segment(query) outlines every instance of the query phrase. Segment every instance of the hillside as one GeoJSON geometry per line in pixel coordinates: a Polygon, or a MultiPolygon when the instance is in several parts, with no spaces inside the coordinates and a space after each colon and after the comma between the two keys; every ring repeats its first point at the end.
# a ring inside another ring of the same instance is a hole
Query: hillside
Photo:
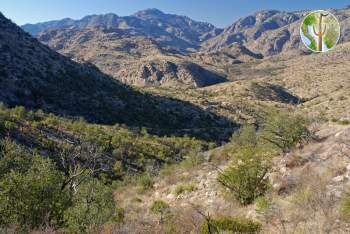
{"type": "MultiPolygon", "coordinates": [[[[291,53],[304,54],[308,52],[300,40],[300,29],[301,21],[308,11],[292,12],[285,12],[273,10],[269,10],[267,11],[260,11],[251,16],[243,17],[235,22],[224,30],[221,34],[203,43],[202,48],[204,50],[214,51],[227,46],[234,42],[241,43],[254,52],[263,54],[265,56],[270,56],[282,53],[291,53]]],[[[349,41],[349,8],[344,9],[330,10],[338,19],[341,25],[342,33],[341,42],[349,41]]]]}
{"type": "MultiPolygon", "coordinates": [[[[299,28],[302,17],[308,12],[284,12],[273,10],[260,11],[251,16],[243,17],[222,31],[209,24],[192,21],[186,17],[167,14],[154,9],[139,12],[129,17],[120,17],[113,14],[88,16],[80,20],[64,20],[37,24],[38,34],[33,33],[42,42],[48,45],[55,50],[78,61],[88,61],[95,65],[104,72],[125,83],[142,87],[156,86],[169,87],[173,86],[182,87],[203,87],[239,78],[242,72],[237,64],[254,62],[264,58],[282,53],[287,56],[311,54],[300,41],[299,28]],[[171,35],[170,39],[158,31],[168,30],[171,35]],[[129,22],[131,19],[144,22],[139,24],[129,22]],[[184,42],[192,44],[184,46],[184,42]]],[[[342,28],[341,44],[348,41],[348,29],[349,9],[330,10],[340,21],[342,28]]],[[[24,29],[31,30],[28,25],[24,25],[24,29]]]]}
{"type": "Polygon", "coordinates": [[[145,10],[123,17],[113,14],[91,15],[78,20],[64,19],[19,27],[0,14],[0,233],[80,233],[161,234],[278,233],[282,234],[297,233],[350,233],[350,224],[350,52],[349,31],[350,8],[331,10],[342,24],[342,38],[337,46],[326,53],[311,53],[300,43],[299,28],[301,20],[307,11],[291,12],[264,10],[238,20],[224,30],[219,29],[210,24],[195,21],[187,17],[164,13],[156,9],[145,10]]]}
{"type": "MultiPolygon", "coordinates": [[[[109,124],[124,123],[131,127],[148,127],[150,132],[161,134],[194,134],[207,139],[211,138],[209,133],[203,133],[205,128],[209,128],[218,133],[220,128],[236,125],[223,118],[185,102],[147,94],[124,85],[99,71],[96,67],[90,64],[79,64],[53,51],[39,42],[14,24],[1,15],[0,20],[0,57],[0,86],[2,91],[0,95],[0,101],[11,107],[21,105],[35,110],[40,109],[64,116],[82,117],[91,122],[109,124]],[[195,131],[182,129],[189,129],[190,127],[200,129],[195,131]]],[[[221,131],[223,135],[228,134],[221,131]]]]}
{"type": "Polygon", "coordinates": [[[233,199],[229,190],[222,187],[217,179],[221,172],[226,169],[228,164],[225,160],[224,156],[229,144],[224,147],[208,152],[209,158],[198,165],[193,166],[190,170],[186,167],[171,168],[163,171],[164,176],[157,178],[152,189],[144,193],[139,193],[131,186],[122,187],[118,191],[118,200],[128,212],[130,221],[121,226],[122,231],[134,233],[143,232],[148,233],[156,227],[159,233],[171,224],[155,225],[158,217],[149,213],[149,209],[155,201],[161,200],[169,204],[171,213],[176,217],[171,228],[178,233],[190,232],[199,233],[207,215],[213,219],[224,216],[235,217],[247,217],[258,221],[264,225],[260,233],[323,233],[328,230],[332,230],[332,233],[346,233],[349,229],[347,222],[342,219],[339,208],[349,185],[349,177],[350,161],[346,155],[350,155],[350,148],[346,148],[342,142],[349,141],[350,127],[331,124],[320,124],[315,135],[321,140],[309,143],[300,149],[295,149],[288,153],[274,158],[274,168],[269,176],[271,183],[271,188],[264,198],[251,205],[243,206],[233,199]]]}
{"type": "Polygon", "coordinates": [[[224,29],[224,30],[221,34],[205,43],[203,47],[208,50],[215,50],[229,45],[235,42],[245,44],[243,43],[254,41],[261,37],[265,32],[267,32],[278,29],[291,24],[300,19],[302,15],[300,13],[296,13],[282,12],[274,10],[267,10],[265,11],[260,11],[251,16],[243,17],[239,19],[230,26],[224,29]]]}
{"type": "Polygon", "coordinates": [[[350,56],[349,55],[350,44],[348,42],[339,45],[333,50],[328,53],[314,54],[296,57],[291,55],[282,54],[261,60],[257,60],[249,62],[234,64],[228,67],[232,77],[230,82],[228,82],[198,89],[181,91],[174,89],[167,89],[155,88],[149,89],[150,92],[169,96],[188,101],[219,114],[239,122],[254,121],[266,107],[290,108],[295,109],[313,117],[320,116],[329,120],[350,120],[350,116],[346,108],[350,105],[349,92],[350,77],[348,73],[350,56]]]}
{"type": "Polygon", "coordinates": [[[83,30],[96,27],[108,30],[119,30],[130,36],[141,36],[151,38],[155,40],[164,47],[169,46],[176,47],[182,50],[189,48],[197,48],[201,42],[221,32],[221,30],[208,23],[198,22],[187,17],[163,13],[159,10],[155,9],[147,9],[138,12],[133,15],[122,17],[112,13],[103,15],[95,15],[87,16],[79,20],[66,19],[36,24],[31,24],[23,25],[22,28],[34,36],[38,36],[45,31],[68,29],[83,30]]]}
{"type": "Polygon", "coordinates": [[[241,46],[211,53],[196,53],[195,49],[199,48],[201,43],[220,33],[222,31],[209,24],[194,21],[186,17],[168,14],[155,9],[148,9],[127,17],[120,17],[113,14],[88,16],[80,20],[64,20],[31,25],[25,25],[21,27],[33,34],[42,42],[57,51],[78,61],[88,61],[95,65],[104,72],[125,83],[140,87],[149,86],[160,86],[167,87],[171,86],[184,87],[202,87],[225,82],[227,75],[223,67],[230,64],[255,59],[261,59],[262,55],[256,54],[241,46]]]}
{"type": "Polygon", "coordinates": [[[91,28],[82,30],[73,29],[50,31],[39,35],[38,39],[52,48],[79,61],[88,61],[94,64],[104,72],[125,83],[140,86],[170,86],[201,87],[226,81],[224,74],[220,74],[216,71],[201,66],[197,63],[190,61],[187,57],[176,51],[162,47],[156,40],[142,36],[130,35],[123,30],[115,29],[108,29],[91,28]]]}

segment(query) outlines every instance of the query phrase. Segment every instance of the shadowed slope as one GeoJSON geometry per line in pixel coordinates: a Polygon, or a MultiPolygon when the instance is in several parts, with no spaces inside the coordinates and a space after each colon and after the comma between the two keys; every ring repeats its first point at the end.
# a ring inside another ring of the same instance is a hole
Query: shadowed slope
{"type": "Polygon", "coordinates": [[[10,106],[21,105],[34,109],[40,109],[62,115],[73,116],[81,116],[90,122],[108,124],[123,123],[135,127],[148,127],[150,132],[161,134],[172,134],[181,135],[186,134],[212,140],[217,140],[228,137],[227,132],[230,132],[235,125],[227,120],[188,103],[157,96],[142,93],[118,82],[101,72],[91,64],[78,64],[44,46],[6,18],[0,14],[0,101],[10,106]],[[222,134],[224,128],[229,128],[226,133],[222,134]]]}

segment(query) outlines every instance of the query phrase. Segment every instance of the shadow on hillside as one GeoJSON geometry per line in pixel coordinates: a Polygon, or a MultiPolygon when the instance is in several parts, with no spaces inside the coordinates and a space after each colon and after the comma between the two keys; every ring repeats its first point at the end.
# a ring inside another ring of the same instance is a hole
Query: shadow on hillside
{"type": "Polygon", "coordinates": [[[304,102],[304,100],[292,94],[287,90],[284,87],[277,85],[265,83],[257,84],[259,83],[253,83],[252,86],[252,90],[257,99],[265,101],[271,101],[289,104],[293,104],[296,105],[304,102]]]}
{"type": "Polygon", "coordinates": [[[20,105],[33,110],[41,109],[47,112],[75,118],[82,117],[90,123],[106,124],[110,125],[123,124],[133,128],[145,128],[151,133],[161,135],[187,135],[206,140],[217,141],[227,140],[237,125],[231,121],[186,102],[143,93],[117,81],[98,70],[94,65],[88,63],[84,64],[77,63],[66,57],[52,50],[47,46],[42,44],[9,20],[0,14],[0,101],[10,107],[20,105]]]}
{"type": "Polygon", "coordinates": [[[185,135],[209,141],[217,141],[215,142],[227,141],[234,131],[239,125],[225,118],[204,110],[190,103],[179,100],[144,93],[121,83],[102,73],[95,67],[90,64],[80,66],[88,66],[89,73],[79,73],[73,65],[66,74],[59,74],[55,77],[40,78],[29,76],[19,82],[14,83],[0,77],[0,89],[6,91],[0,93],[0,101],[10,107],[21,105],[34,110],[42,109],[42,110],[62,116],[74,118],[82,117],[90,123],[94,123],[111,125],[118,124],[124,124],[136,130],[146,128],[149,133],[161,136],[168,135],[183,136],[185,135]]]}

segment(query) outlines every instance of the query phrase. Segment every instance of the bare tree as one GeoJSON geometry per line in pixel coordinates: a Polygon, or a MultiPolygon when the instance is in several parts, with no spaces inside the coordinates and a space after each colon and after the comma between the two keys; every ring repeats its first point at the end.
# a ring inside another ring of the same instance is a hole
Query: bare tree
{"type": "Polygon", "coordinates": [[[108,165],[113,165],[113,158],[103,152],[99,147],[94,144],[87,142],[80,142],[72,146],[73,145],[65,145],[59,153],[59,160],[62,167],[66,175],[66,179],[62,186],[62,190],[68,186],[75,194],[77,192],[79,185],[91,176],[95,176],[102,172],[106,172],[106,173],[110,170],[108,165]]]}

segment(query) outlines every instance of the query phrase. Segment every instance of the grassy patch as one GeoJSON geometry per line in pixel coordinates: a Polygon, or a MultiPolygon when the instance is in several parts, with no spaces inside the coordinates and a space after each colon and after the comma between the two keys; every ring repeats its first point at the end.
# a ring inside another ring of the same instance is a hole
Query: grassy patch
{"type": "Polygon", "coordinates": [[[179,195],[185,193],[190,193],[194,191],[195,189],[196,191],[196,186],[193,184],[178,184],[175,189],[174,192],[175,195],[179,195]]]}

